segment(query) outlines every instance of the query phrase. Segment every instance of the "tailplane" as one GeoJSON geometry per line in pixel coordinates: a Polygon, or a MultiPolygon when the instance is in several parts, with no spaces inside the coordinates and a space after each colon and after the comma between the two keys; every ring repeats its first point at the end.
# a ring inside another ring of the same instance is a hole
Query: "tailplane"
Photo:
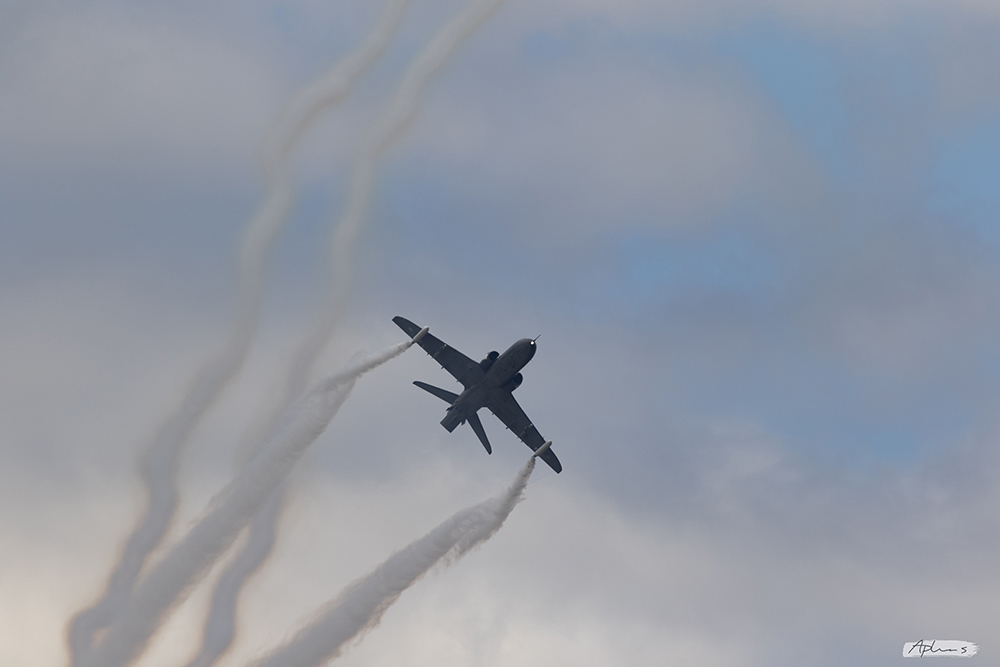
{"type": "Polygon", "coordinates": [[[456,402],[459,397],[457,394],[419,381],[414,381],[413,384],[452,405],[456,402]]]}

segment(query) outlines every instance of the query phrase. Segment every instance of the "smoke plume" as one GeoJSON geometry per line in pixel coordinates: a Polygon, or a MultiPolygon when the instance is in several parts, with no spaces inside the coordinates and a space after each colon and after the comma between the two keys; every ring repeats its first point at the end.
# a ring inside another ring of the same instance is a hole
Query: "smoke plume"
{"type": "Polygon", "coordinates": [[[317,667],[338,656],[349,641],[362,635],[376,626],[385,612],[402,593],[439,562],[452,563],[496,533],[521,498],[536,461],[533,455],[519,472],[510,487],[500,495],[458,512],[425,535],[393,555],[366,576],[350,585],[321,611],[315,621],[299,631],[293,639],[253,664],[252,667],[317,667]]]}
{"type": "MultiPolygon", "coordinates": [[[[320,317],[301,344],[290,367],[281,397],[262,411],[266,424],[243,451],[249,455],[240,472],[187,535],[137,584],[150,553],[163,539],[179,502],[176,481],[182,449],[196,427],[243,366],[256,331],[266,264],[275,240],[285,224],[293,196],[287,162],[306,131],[324,110],[344,99],[358,79],[384,51],[400,22],[410,0],[388,0],[375,26],[361,45],[320,79],[298,92],[284,108],[262,147],[262,165],[268,187],[264,202],[244,233],[240,246],[238,296],[229,335],[197,374],[178,407],[165,419],[141,458],[141,473],[149,497],[146,511],[131,534],[100,600],[71,619],[68,631],[73,667],[114,667],[134,661],[171,609],[231,545],[252,518],[252,530],[245,546],[219,578],[205,628],[203,645],[188,667],[210,667],[233,641],[238,593],[249,576],[264,562],[272,548],[282,501],[281,482],[304,449],[322,432],[348,395],[356,378],[372,365],[363,363],[303,393],[316,361],[328,342],[343,311],[350,284],[350,255],[367,213],[379,157],[411,124],[426,85],[456,49],[504,0],[481,0],[467,7],[441,28],[411,63],[389,100],[368,131],[352,165],[347,206],[332,235],[330,255],[332,271],[320,317]]],[[[464,542],[476,543],[489,537],[473,538],[488,522],[468,524],[451,548],[457,556],[465,552],[464,542]]],[[[380,364],[410,346],[407,342],[378,357],[380,364]]]]}
{"type": "Polygon", "coordinates": [[[272,247],[286,220],[292,199],[292,189],[287,171],[288,158],[308,128],[321,112],[343,100],[359,77],[384,51],[401,18],[409,0],[390,0],[373,31],[358,49],[345,58],[324,77],[295,96],[284,109],[264,145],[263,163],[268,189],[264,203],[244,233],[240,251],[237,306],[228,338],[218,353],[209,360],[198,374],[180,405],[158,429],[140,464],[148,498],[146,511],[128,539],[120,561],[113,571],[103,597],[91,607],[78,613],[70,623],[68,635],[74,665],[90,650],[96,631],[109,626],[120,615],[148,555],[162,540],[177,506],[176,478],[181,452],[194,429],[243,365],[255,332],[260,306],[265,266],[272,247]]]}
{"type": "MultiPolygon", "coordinates": [[[[297,351],[285,382],[283,395],[262,413],[271,415],[255,433],[268,434],[273,428],[273,422],[302,391],[319,355],[328,343],[345,305],[350,281],[350,254],[367,212],[379,157],[405,130],[415,115],[423,92],[432,77],[445,63],[460,43],[474,32],[503,1],[489,0],[471,5],[440,29],[410,65],[383,111],[373,125],[353,163],[348,204],[332,238],[331,259],[333,269],[322,314],[297,351]]],[[[240,590],[248,579],[265,561],[272,550],[283,489],[278,489],[268,511],[252,521],[247,541],[240,553],[219,578],[205,627],[202,648],[187,667],[210,667],[230,646],[235,635],[237,604],[240,590]]],[[[302,91],[287,107],[288,111],[277,126],[269,146],[284,146],[278,138],[295,131],[314,117],[321,102],[332,98],[349,72],[359,72],[360,53],[373,58],[382,51],[402,15],[407,2],[394,0],[385,9],[378,25],[361,49],[332,70],[330,74],[302,91]]],[[[285,159],[280,149],[270,149],[264,163],[285,159]]],[[[244,449],[253,452],[259,447],[259,442],[245,445],[244,449]]]]}
{"type": "Polygon", "coordinates": [[[305,132],[324,110],[343,101],[357,80],[384,52],[399,24],[410,0],[389,0],[383,9],[374,27],[359,47],[340,61],[323,76],[296,93],[284,107],[264,144],[263,163],[266,174],[272,175],[284,169],[291,152],[305,132]]]}
{"type": "Polygon", "coordinates": [[[264,204],[244,234],[239,260],[239,284],[236,310],[228,337],[219,351],[207,362],[196,376],[178,408],[174,410],[156,432],[139,463],[148,496],[146,512],[128,539],[121,558],[111,576],[103,597],[93,606],[78,613],[70,623],[69,638],[74,665],[90,650],[95,632],[113,622],[121,613],[147,556],[163,538],[177,505],[176,477],[182,448],[199,422],[242,366],[254,335],[259,312],[266,259],[285,220],[291,201],[291,189],[283,179],[274,182],[264,204]]]}
{"type": "Polygon", "coordinates": [[[213,593],[210,610],[204,626],[202,643],[198,654],[188,663],[187,667],[210,667],[229,649],[235,636],[236,613],[240,591],[251,575],[257,571],[270,553],[275,543],[277,524],[284,498],[283,486],[272,493],[262,508],[252,519],[247,543],[235,558],[220,575],[213,593]]]}
{"type": "Polygon", "coordinates": [[[433,75],[438,72],[458,46],[478,28],[505,0],[480,0],[463,10],[440,29],[423,50],[414,58],[384,109],[372,126],[354,160],[350,177],[348,202],[344,213],[336,226],[331,245],[331,259],[332,274],[322,315],[304,341],[293,363],[292,377],[306,377],[315,359],[327,344],[345,305],[350,283],[352,249],[364,223],[371,196],[378,159],[405,130],[414,118],[423,92],[433,75]]]}
{"type": "Polygon", "coordinates": [[[210,506],[206,513],[148,574],[128,598],[127,611],[109,629],[99,644],[80,659],[83,667],[123,667],[139,655],[168,612],[233,542],[237,536],[285,477],[310,444],[323,432],[349,394],[358,377],[407,350],[413,342],[407,341],[361,361],[316,385],[289,410],[274,438],[241,472],[210,506]]]}

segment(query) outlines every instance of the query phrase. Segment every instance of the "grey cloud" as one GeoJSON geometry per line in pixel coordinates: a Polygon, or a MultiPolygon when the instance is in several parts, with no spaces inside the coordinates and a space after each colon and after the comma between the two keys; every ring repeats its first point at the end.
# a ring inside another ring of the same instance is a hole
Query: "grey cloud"
{"type": "Polygon", "coordinates": [[[844,251],[848,256],[830,265],[833,270],[824,276],[820,294],[807,309],[819,329],[817,333],[828,340],[832,349],[840,349],[856,368],[870,371],[891,369],[901,373],[927,372],[937,364],[966,364],[988,344],[998,324],[993,314],[998,297],[994,270],[990,262],[976,250],[953,238],[943,238],[916,222],[878,231],[864,239],[858,247],[844,251]]]}
{"type": "MultiPolygon", "coordinates": [[[[998,18],[992,17],[986,20],[976,20],[970,16],[957,16],[951,18],[932,44],[935,84],[940,94],[939,104],[945,117],[962,124],[969,121],[969,113],[974,117],[979,116],[987,109],[995,113],[1000,106],[1000,86],[993,75],[1000,60],[1000,48],[994,40],[998,18]]],[[[983,3],[983,9],[989,11],[994,8],[992,3],[983,3]]]]}
{"type": "MultiPolygon", "coordinates": [[[[556,407],[585,384],[571,376],[572,365],[557,352],[560,333],[552,326],[550,347],[534,363],[524,402],[545,418],[545,433],[558,433],[561,456],[575,467],[572,475],[542,477],[529,487],[523,510],[489,547],[446,573],[435,573],[390,613],[376,635],[344,657],[347,664],[391,658],[404,649],[416,665],[478,655],[484,665],[516,660],[529,664],[605,664],[622,656],[668,655],[697,665],[774,663],[773,642],[793,640],[788,665],[811,655],[809,646],[823,646],[813,662],[842,653],[844,642],[861,655],[880,655],[915,626],[963,630],[985,638],[994,606],[989,557],[998,536],[991,483],[963,496],[950,493],[956,481],[937,474],[894,472],[858,483],[834,470],[819,469],[791,450],[791,443],[752,423],[709,425],[696,456],[671,446],[645,483],[673,485],[685,474],[691,483],[660,497],[666,505],[637,514],[626,499],[589,489],[587,466],[640,453],[607,439],[586,420],[556,407]],[[455,625],[455,617],[482,618],[482,626],[455,625]],[[582,422],[584,428],[566,429],[565,419],[582,422]]],[[[495,456],[486,458],[467,434],[444,435],[429,404],[419,404],[407,381],[438,371],[426,358],[405,356],[344,407],[354,416],[328,437],[296,492],[278,558],[249,592],[244,636],[236,655],[248,659],[298,617],[395,546],[497,483],[523,456],[523,446],[509,438],[498,439],[495,456]],[[402,455],[402,467],[359,467],[351,459],[389,459],[402,455]],[[385,403],[401,406],[390,420],[385,419],[385,403]]],[[[30,504],[33,534],[19,530],[4,537],[15,555],[4,570],[29,586],[39,586],[56,571],[53,605],[33,616],[21,643],[37,652],[5,655],[46,655],[43,645],[57,645],[64,611],[84,598],[114,539],[139,505],[126,470],[104,482],[100,495],[77,481],[66,494],[21,493],[53,484],[45,465],[5,466],[4,507],[18,508],[17,495],[30,504]],[[83,551],[71,548],[75,539],[88,543],[83,551]],[[108,505],[116,510],[94,521],[108,505]]],[[[212,459],[204,450],[221,447],[245,421],[259,387],[242,392],[200,442],[186,469],[188,495],[206,499],[224,476],[228,457],[212,459]]],[[[195,596],[149,655],[154,660],[183,659],[169,644],[196,625],[203,600],[195,596]]],[[[472,354],[492,346],[496,333],[456,329],[447,336],[472,354]]],[[[36,318],[31,339],[60,348],[51,332],[67,329],[61,322],[36,318]]],[[[71,336],[84,359],[106,344],[100,332],[84,338],[76,326],[71,336]]],[[[62,367],[71,394],[93,376],[91,367],[62,367]]],[[[109,330],[141,338],[141,326],[102,312],[109,330]]],[[[138,410],[114,399],[101,401],[93,418],[138,410]]],[[[95,452],[94,424],[80,423],[82,455],[95,452]]],[[[633,395],[618,395],[609,406],[621,418],[633,395]]],[[[612,391],[622,379],[609,374],[590,392],[612,391]]],[[[611,366],[587,370],[582,377],[591,383],[611,366]]],[[[177,367],[177,343],[160,346],[177,367]]],[[[197,502],[186,507],[181,527],[201,508],[197,502]]],[[[135,395],[148,409],[163,397],[135,395]]],[[[638,435],[652,440],[656,424],[646,424],[638,435]]],[[[579,342],[562,354],[584,355],[579,342]]],[[[972,449],[966,458],[990,461],[972,449]]]]}
{"type": "Polygon", "coordinates": [[[118,160],[150,153],[156,156],[142,161],[150,167],[163,160],[200,165],[253,161],[255,148],[277,101],[274,66],[226,43],[150,19],[126,17],[122,12],[81,11],[28,22],[5,48],[5,62],[0,72],[7,93],[0,107],[0,137],[20,162],[33,162],[43,156],[63,158],[84,152],[89,159],[118,160]]]}
{"type": "MultiPolygon", "coordinates": [[[[886,183],[906,186],[875,203],[838,198],[761,92],[726,68],[641,70],[626,58],[527,74],[516,71],[511,50],[490,50],[536,27],[604,15],[626,22],[683,10],[708,23],[730,6],[636,3],[510,5],[435,83],[415,136],[393,155],[372,234],[361,249],[371,261],[349,315],[356,323],[325,361],[396,340],[388,317],[405,314],[475,357],[522,336],[544,334],[519,396],[566,462],[568,472],[532,483],[525,504],[492,543],[447,573],[431,573],[344,662],[434,664],[654,664],[665,655],[692,665],[882,663],[918,630],[987,641],[996,615],[996,497],[991,365],[997,294],[992,252],[973,240],[902,221],[897,202],[918,190],[893,149],[924,157],[928,146],[911,144],[941,119],[926,112],[882,142],[886,183]],[[598,247],[613,230],[665,231],[614,215],[623,208],[662,220],[687,215],[694,231],[747,192],[796,211],[783,225],[752,220],[794,267],[780,295],[769,292],[765,307],[684,287],[686,300],[655,302],[647,319],[631,317],[612,292],[571,308],[566,304],[613,272],[599,253],[569,250],[584,231],[598,247]],[[971,407],[973,425],[950,430],[935,450],[902,461],[877,457],[855,467],[849,447],[824,452],[824,423],[802,432],[759,409],[762,397],[846,424],[878,412],[893,426],[926,430],[907,410],[933,411],[955,394],[971,407]],[[433,238],[422,248],[395,247],[391,188],[411,177],[410,164],[440,175],[442,197],[473,200],[456,220],[489,256],[459,263],[441,242],[439,224],[415,211],[417,231],[433,238]],[[475,208],[514,199],[501,216],[478,218],[475,208]],[[481,181],[449,176],[481,169],[481,181]]],[[[186,266],[154,290],[137,278],[146,267],[113,288],[84,271],[70,282],[23,286],[19,274],[0,291],[0,364],[4,370],[0,490],[6,530],[2,540],[0,626],[16,629],[16,642],[0,634],[0,654],[13,665],[60,661],[62,623],[97,591],[120,538],[142,506],[129,456],[165,405],[176,396],[223,320],[222,286],[205,286],[215,300],[181,294],[186,266]]],[[[245,627],[232,664],[253,655],[341,585],[454,510],[499,487],[527,451],[495,422],[485,422],[496,447],[488,458],[467,431],[449,435],[438,425],[441,407],[409,381],[451,382],[430,360],[412,353],[360,386],[298,480],[276,558],[248,592],[245,627]]],[[[90,59],[51,55],[28,68],[5,59],[3,78],[19,96],[1,103],[5,141],[45,174],[59,153],[121,150],[116,123],[134,135],[163,129],[148,145],[150,162],[173,154],[172,170],[203,169],[205,159],[250,160],[280,88],[269,59],[298,75],[310,68],[281,47],[251,48],[179,28],[74,17],[38,23],[5,52],[43,54],[56,36],[90,59]],[[144,72],[159,72],[183,96],[191,68],[210,55],[218,60],[191,76],[198,97],[227,75],[237,85],[198,105],[140,85],[144,72]],[[145,43],[149,69],[115,64],[123,78],[104,100],[73,86],[76,73],[107,84],[94,64],[113,64],[145,43]],[[49,94],[81,108],[42,112],[49,94]],[[121,116],[103,117],[107,99],[121,101],[121,116]]],[[[187,498],[179,526],[191,521],[228,475],[235,443],[303,324],[288,310],[269,320],[247,375],[200,434],[183,471],[187,498]]],[[[975,65],[978,48],[956,49],[961,29],[934,51],[948,113],[993,113],[992,85],[975,65]]],[[[826,14],[889,22],[914,4],[771,3],[794,21],[821,23],[826,14]]],[[[150,654],[150,663],[179,662],[183,637],[196,631],[206,602],[196,594],[150,654]]],[[[159,261],[172,267],[211,230],[177,226],[159,261]]],[[[324,175],[328,137],[350,146],[350,131],[332,127],[303,158],[304,171],[324,175]]],[[[341,119],[353,127],[379,93],[373,89],[341,119]]],[[[327,20],[335,10],[311,2],[300,13],[327,20]]],[[[371,17],[357,7],[343,16],[355,28],[371,17]]],[[[301,238],[283,261],[306,263],[301,238]]],[[[304,298],[274,290],[268,307],[304,298]]],[[[219,210],[248,204],[235,194],[219,210]]],[[[230,266],[213,254],[217,276],[230,266]]],[[[107,222],[88,214],[84,227],[107,222]]]]}
{"type": "Polygon", "coordinates": [[[419,135],[413,141],[421,154],[441,162],[446,172],[474,166],[486,172],[511,197],[532,203],[523,225],[530,225],[532,233],[547,235],[547,243],[574,244],[613,231],[681,228],[702,224],[747,198],[764,196],[777,205],[820,196],[818,176],[774,112],[724,68],[707,66],[691,73],[667,67],[647,72],[619,54],[602,53],[612,61],[584,69],[540,66],[528,78],[507,70],[499,80],[501,86],[473,106],[453,87],[429,109],[419,135]]]}
{"type": "Polygon", "coordinates": [[[755,16],[770,15],[821,27],[825,31],[836,32],[847,31],[861,27],[884,27],[895,23],[914,13],[939,11],[964,13],[989,17],[996,15],[996,6],[988,0],[960,0],[956,3],[945,0],[878,0],[871,2],[860,0],[810,0],[806,2],[791,0],[760,0],[750,3],[727,0],[711,0],[704,2],[693,0],[665,3],[654,0],[627,0],[621,3],[610,0],[554,0],[533,6],[530,12],[524,12],[537,24],[561,24],[573,20],[604,20],[622,28],[643,29],[653,24],[664,30],[695,30],[709,25],[744,20],[755,16]]]}

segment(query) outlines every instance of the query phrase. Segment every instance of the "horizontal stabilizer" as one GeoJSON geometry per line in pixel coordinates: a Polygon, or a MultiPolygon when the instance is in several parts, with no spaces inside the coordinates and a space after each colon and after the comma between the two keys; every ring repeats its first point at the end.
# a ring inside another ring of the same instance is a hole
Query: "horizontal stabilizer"
{"type": "Polygon", "coordinates": [[[414,381],[413,384],[424,390],[445,401],[451,405],[455,403],[459,397],[457,394],[419,381],[414,381]]]}
{"type": "Polygon", "coordinates": [[[467,418],[469,423],[485,448],[488,454],[492,454],[492,449],[480,420],[476,412],[470,412],[467,418]]]}

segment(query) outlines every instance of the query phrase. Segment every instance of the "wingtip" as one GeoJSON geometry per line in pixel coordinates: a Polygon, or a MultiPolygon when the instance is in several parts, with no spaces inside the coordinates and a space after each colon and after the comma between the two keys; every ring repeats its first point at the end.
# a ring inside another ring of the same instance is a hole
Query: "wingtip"
{"type": "Polygon", "coordinates": [[[422,336],[420,327],[411,321],[400,316],[396,316],[392,320],[401,330],[409,336],[412,340],[418,336],[422,336]]]}
{"type": "Polygon", "coordinates": [[[552,440],[547,441],[534,452],[532,456],[534,458],[539,458],[547,453],[550,455],[542,459],[558,474],[562,472],[562,467],[561,463],[554,453],[551,452],[552,440]]]}
{"type": "Polygon", "coordinates": [[[552,440],[548,440],[534,452],[533,456],[538,457],[542,456],[546,451],[548,451],[552,444],[552,440]]]}

